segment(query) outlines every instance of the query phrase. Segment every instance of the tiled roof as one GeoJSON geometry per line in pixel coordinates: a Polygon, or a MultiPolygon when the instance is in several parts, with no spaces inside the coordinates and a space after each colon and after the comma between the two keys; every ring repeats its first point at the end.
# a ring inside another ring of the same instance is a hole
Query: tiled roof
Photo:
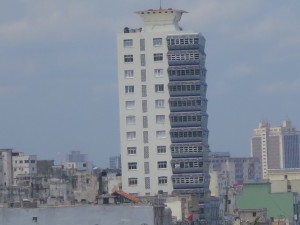
{"type": "Polygon", "coordinates": [[[140,199],[135,196],[129,194],[125,192],[118,190],[114,192],[113,191],[112,195],[117,195],[115,194],[119,195],[123,196],[123,197],[128,199],[136,203],[141,201],[140,199]]]}

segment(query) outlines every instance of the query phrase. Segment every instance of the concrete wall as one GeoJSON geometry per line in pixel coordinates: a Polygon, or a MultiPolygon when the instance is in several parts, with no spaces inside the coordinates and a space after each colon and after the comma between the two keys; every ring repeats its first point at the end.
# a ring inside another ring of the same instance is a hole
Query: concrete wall
{"type": "Polygon", "coordinates": [[[24,209],[12,209],[0,208],[0,224],[7,225],[66,225],[70,224],[75,225],[142,225],[140,224],[154,225],[154,212],[153,207],[149,206],[82,206],[80,207],[64,207],[46,208],[24,209]],[[33,217],[37,217],[37,222],[33,221],[33,217]]]}

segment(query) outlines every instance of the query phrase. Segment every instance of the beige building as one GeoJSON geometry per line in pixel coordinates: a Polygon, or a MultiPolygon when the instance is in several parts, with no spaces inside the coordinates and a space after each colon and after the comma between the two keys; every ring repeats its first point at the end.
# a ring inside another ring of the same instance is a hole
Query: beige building
{"type": "Polygon", "coordinates": [[[16,179],[18,175],[29,174],[36,174],[37,172],[37,156],[35,155],[24,155],[20,152],[14,152],[13,156],[12,157],[13,175],[13,184],[16,185],[16,179]]]}

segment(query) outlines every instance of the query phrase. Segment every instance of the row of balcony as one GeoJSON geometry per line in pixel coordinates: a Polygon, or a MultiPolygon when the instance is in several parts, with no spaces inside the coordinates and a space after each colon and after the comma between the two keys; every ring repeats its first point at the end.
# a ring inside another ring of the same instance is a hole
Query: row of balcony
{"type": "Polygon", "coordinates": [[[198,65],[189,65],[185,66],[173,66],[169,67],[168,72],[170,82],[171,81],[197,80],[200,80],[205,82],[206,76],[206,69],[204,66],[202,67],[198,65]]]}

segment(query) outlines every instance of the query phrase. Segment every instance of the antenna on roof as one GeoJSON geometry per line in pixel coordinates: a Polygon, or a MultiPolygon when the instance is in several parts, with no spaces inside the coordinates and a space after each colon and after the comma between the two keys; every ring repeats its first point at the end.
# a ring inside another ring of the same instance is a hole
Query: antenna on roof
{"type": "Polygon", "coordinates": [[[161,0],[160,1],[160,9],[162,9],[161,4],[161,0]]]}

